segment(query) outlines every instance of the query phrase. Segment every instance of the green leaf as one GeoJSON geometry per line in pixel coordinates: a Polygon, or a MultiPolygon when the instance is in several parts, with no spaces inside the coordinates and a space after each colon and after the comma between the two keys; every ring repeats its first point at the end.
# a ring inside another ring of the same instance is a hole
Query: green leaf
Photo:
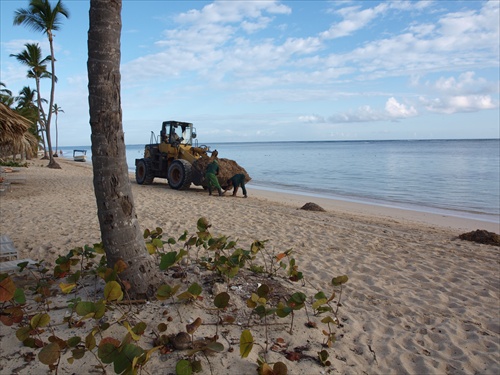
{"type": "Polygon", "coordinates": [[[270,289],[268,285],[264,284],[262,284],[262,286],[261,284],[257,290],[257,295],[262,298],[266,298],[266,300],[269,293],[270,289]]]}
{"type": "Polygon", "coordinates": [[[323,299],[319,299],[315,301],[312,305],[313,310],[315,310],[319,308],[321,306],[327,302],[327,299],[325,298],[321,298],[323,299]]]}
{"type": "Polygon", "coordinates": [[[76,348],[72,350],[71,349],[72,356],[73,354],[74,359],[82,359],[85,354],[85,348],[83,348],[79,347],[81,348],[76,348]]]}
{"type": "Polygon", "coordinates": [[[326,299],[326,294],[325,296],[324,292],[321,291],[319,292],[314,295],[314,299],[317,300],[322,299],[326,299]]]}
{"type": "Polygon", "coordinates": [[[198,231],[203,232],[207,230],[210,226],[209,222],[206,218],[202,217],[197,221],[197,227],[198,231]]]}
{"type": "Polygon", "coordinates": [[[122,349],[118,355],[113,362],[114,364],[114,369],[117,374],[121,374],[124,371],[128,369],[133,367],[132,365],[135,358],[140,356],[144,353],[143,349],[133,344],[126,344],[122,349]]]}
{"type": "Polygon", "coordinates": [[[77,283],[81,276],[81,271],[79,270],[72,274],[67,277],[67,281],[70,283],[77,283]]]}
{"type": "Polygon", "coordinates": [[[26,299],[25,294],[23,289],[19,288],[17,288],[14,293],[14,297],[13,298],[16,303],[20,304],[24,304],[26,303],[26,299]]]}
{"type": "Polygon", "coordinates": [[[96,342],[95,337],[93,332],[91,332],[86,336],[85,341],[85,347],[89,350],[93,350],[96,346],[96,342]]]}
{"type": "Polygon", "coordinates": [[[206,349],[216,352],[223,352],[224,350],[224,346],[222,343],[216,342],[210,342],[206,345],[206,349]]]}
{"type": "Polygon", "coordinates": [[[347,283],[348,279],[348,276],[344,275],[342,276],[334,277],[331,282],[334,286],[338,286],[347,283]]]}
{"type": "Polygon", "coordinates": [[[60,348],[58,344],[54,342],[50,343],[42,348],[38,355],[40,362],[46,365],[52,365],[56,363],[59,359],[60,355],[60,348]]]}
{"type": "Polygon", "coordinates": [[[101,254],[101,255],[105,254],[105,252],[104,247],[102,242],[97,244],[96,245],[95,243],[93,247],[97,254],[101,254]]]}
{"type": "Polygon", "coordinates": [[[180,286],[181,285],[177,285],[173,287],[172,287],[166,284],[162,285],[158,288],[156,296],[158,300],[164,300],[172,297],[176,293],[180,286]]]}
{"type": "Polygon", "coordinates": [[[132,330],[135,334],[142,335],[143,335],[147,327],[147,324],[144,322],[138,322],[132,329],[132,330]]]}
{"type": "Polygon", "coordinates": [[[119,283],[115,281],[110,281],[106,283],[104,290],[104,298],[108,301],[119,301],[123,299],[123,292],[119,283]]]}
{"type": "Polygon", "coordinates": [[[81,337],[75,336],[70,338],[67,341],[67,343],[69,347],[76,347],[81,341],[81,337]]]}
{"type": "Polygon", "coordinates": [[[277,308],[276,313],[277,316],[281,318],[283,318],[289,315],[293,310],[291,307],[287,306],[282,306],[281,308],[277,308]]]}
{"type": "Polygon", "coordinates": [[[195,296],[199,296],[202,292],[202,288],[198,283],[194,283],[189,286],[188,291],[189,292],[195,296]]]}
{"type": "Polygon", "coordinates": [[[94,314],[96,310],[96,307],[94,303],[89,301],[80,301],[76,306],[76,310],[75,308],[76,313],[80,316],[86,317],[90,314],[94,314]]]}
{"type": "Polygon", "coordinates": [[[190,375],[192,374],[192,370],[191,363],[187,360],[183,359],[179,361],[178,361],[176,365],[176,375],[190,375]]]}
{"type": "Polygon", "coordinates": [[[118,357],[119,351],[120,342],[113,338],[108,337],[103,339],[102,339],[98,347],[97,355],[102,362],[106,364],[110,364],[118,357]]]}
{"type": "Polygon", "coordinates": [[[240,355],[242,358],[246,358],[250,353],[253,347],[254,341],[253,337],[250,331],[249,330],[245,330],[241,333],[240,340],[240,355]]]}
{"type": "Polygon", "coordinates": [[[101,319],[104,315],[106,311],[106,304],[104,300],[99,300],[95,305],[95,310],[94,319],[101,319]]]}
{"type": "Polygon", "coordinates": [[[50,317],[48,314],[44,313],[42,314],[37,314],[31,319],[30,324],[32,328],[33,329],[34,329],[47,326],[50,322],[50,317]]]}
{"type": "Polygon", "coordinates": [[[167,269],[175,264],[177,260],[177,252],[173,251],[165,254],[162,254],[159,267],[162,271],[167,269]]]}
{"type": "Polygon", "coordinates": [[[31,327],[27,326],[19,328],[16,332],[16,337],[17,337],[19,341],[23,342],[24,341],[28,338],[30,337],[30,333],[32,329],[31,327]]]}
{"type": "Polygon", "coordinates": [[[226,292],[220,292],[214,299],[214,304],[217,308],[222,309],[228,306],[230,298],[229,294],[226,292]]]}
{"type": "Polygon", "coordinates": [[[163,247],[164,242],[159,238],[156,238],[152,240],[152,244],[157,248],[158,248],[162,249],[163,247]]]}
{"type": "Polygon", "coordinates": [[[184,292],[179,294],[177,297],[180,300],[193,300],[197,297],[187,291],[184,292]]]}
{"type": "Polygon", "coordinates": [[[329,355],[327,351],[325,350],[320,350],[322,351],[318,352],[318,357],[321,363],[324,365],[328,359],[329,355]]]}
{"type": "Polygon", "coordinates": [[[293,308],[295,310],[301,309],[303,307],[307,297],[304,293],[300,292],[295,292],[291,297],[288,302],[289,306],[293,308]]]}
{"type": "Polygon", "coordinates": [[[331,316],[328,316],[324,317],[321,321],[321,322],[326,324],[329,323],[335,323],[335,321],[331,316]]]}

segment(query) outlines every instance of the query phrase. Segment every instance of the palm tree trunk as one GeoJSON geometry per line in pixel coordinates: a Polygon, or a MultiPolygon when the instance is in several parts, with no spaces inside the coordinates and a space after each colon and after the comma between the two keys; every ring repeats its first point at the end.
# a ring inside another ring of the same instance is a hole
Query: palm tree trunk
{"type": "Polygon", "coordinates": [[[124,134],[122,128],[120,60],[121,12],[122,0],[90,0],[90,26],[88,34],[88,55],[89,100],[92,149],[92,161],[94,173],[94,187],[96,198],[102,239],[109,267],[113,267],[116,262],[121,259],[129,266],[119,277],[131,286],[128,294],[133,298],[153,295],[160,280],[158,270],[153,258],[148,254],[139,224],[136,216],[126,160],[124,134]]]}
{"type": "Polygon", "coordinates": [[[55,58],[53,44],[53,37],[52,33],[49,29],[47,32],[48,36],[51,55],[51,67],[52,71],[51,78],[52,80],[50,97],[48,117],[46,125],[47,141],[49,152],[49,158],[50,158],[48,166],[49,168],[53,168],[60,169],[60,165],[54,160],[52,149],[51,137],[50,130],[52,114],[51,108],[53,107],[55,92],[56,77],[55,72],[55,58]]]}
{"type": "Polygon", "coordinates": [[[54,156],[59,156],[57,155],[58,149],[58,116],[56,112],[55,116],[55,120],[56,134],[56,144],[54,156]]]}
{"type": "Polygon", "coordinates": [[[44,155],[43,159],[47,159],[48,157],[46,143],[46,141],[44,133],[46,128],[45,129],[46,119],[45,112],[44,112],[41,100],[40,87],[40,79],[41,78],[37,77],[35,79],[37,94],[38,117],[38,122],[40,126],[40,130],[42,137],[44,149],[44,155]]]}

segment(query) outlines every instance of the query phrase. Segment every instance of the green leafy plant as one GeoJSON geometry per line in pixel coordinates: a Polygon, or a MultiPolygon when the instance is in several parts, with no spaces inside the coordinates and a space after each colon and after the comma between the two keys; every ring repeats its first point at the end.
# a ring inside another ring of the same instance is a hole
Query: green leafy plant
{"type": "Polygon", "coordinates": [[[126,262],[118,261],[113,268],[107,267],[102,244],[74,248],[65,255],[58,258],[52,272],[40,261],[32,268],[20,263],[20,272],[29,272],[34,281],[24,289],[17,287],[9,275],[0,273],[0,322],[10,326],[17,325],[16,337],[26,346],[38,351],[38,360],[56,373],[62,357],[69,352],[68,362],[73,363],[87,355],[93,356],[97,367],[104,372],[110,367],[118,374],[135,374],[143,370],[156,350],[166,356],[173,351],[184,351],[175,366],[176,374],[189,374],[202,371],[203,357],[210,365],[209,354],[223,353],[226,349],[219,339],[222,325],[234,325],[234,313],[248,315],[248,321],[239,338],[240,357],[247,358],[256,344],[265,351],[257,359],[258,374],[286,374],[288,370],[283,362],[268,363],[265,358],[272,340],[269,328],[273,314],[280,318],[291,317],[289,334],[293,334],[295,315],[304,312],[307,317],[307,327],[315,329],[316,323],[309,318],[308,305],[313,310],[313,318],[318,318],[327,327],[321,331],[325,337],[322,344],[325,349],[318,351],[317,361],[320,366],[330,366],[328,349],[335,343],[336,328],[340,327],[339,312],[344,285],[348,280],[347,276],[333,277],[330,284],[333,289],[327,292],[319,291],[310,297],[300,290],[300,285],[291,282],[301,281],[304,287],[305,280],[291,249],[271,255],[266,248],[267,241],[253,241],[248,249],[241,248],[237,242],[224,235],[214,236],[210,233],[211,224],[203,217],[197,221],[197,230],[194,235],[185,231],[176,239],[165,234],[161,228],[144,231],[144,238],[148,252],[157,258],[159,271],[183,267],[186,275],[180,284],[163,284],[156,290],[156,300],[178,311],[177,320],[165,311],[166,320],[158,321],[153,329],[136,317],[132,307],[134,302],[127,297],[128,285],[120,280],[120,274],[127,266],[126,262]],[[234,311],[230,285],[243,272],[250,272],[262,281],[245,301],[251,311],[234,311]],[[67,311],[63,322],[74,330],[84,330],[67,338],[61,338],[51,317],[52,298],[57,292],[67,296],[67,311]],[[216,315],[216,322],[205,322],[199,317],[185,325],[186,331],[170,333],[171,327],[178,327],[183,320],[179,307],[185,308],[196,307],[216,315]],[[226,283],[226,291],[218,293],[209,300],[202,293],[208,279],[226,283]],[[259,325],[264,325],[264,343],[256,341],[251,332],[252,316],[258,316],[259,325]],[[208,272],[203,282],[199,274],[189,274],[188,263],[183,261],[192,253],[196,254],[193,265],[208,272]],[[203,336],[197,333],[203,325],[205,329],[211,325],[215,325],[214,335],[203,336]],[[188,346],[176,346],[174,338],[183,334],[188,336],[188,346]],[[32,313],[28,306],[25,290],[33,296],[30,300],[36,304],[36,313],[32,313]],[[286,289],[275,281],[280,277],[293,287],[286,289]],[[111,327],[118,327],[123,334],[109,333],[111,327]],[[152,340],[143,340],[147,334],[153,335],[152,340]]]}

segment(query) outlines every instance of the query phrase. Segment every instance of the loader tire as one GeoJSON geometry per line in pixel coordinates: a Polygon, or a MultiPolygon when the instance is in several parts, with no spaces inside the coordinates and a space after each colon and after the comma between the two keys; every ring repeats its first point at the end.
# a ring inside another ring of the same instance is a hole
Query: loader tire
{"type": "Polygon", "coordinates": [[[152,183],[154,179],[154,174],[151,167],[151,160],[149,159],[140,159],[136,161],[136,170],[135,172],[136,182],[141,185],[147,185],[152,184],[152,183]]]}
{"type": "Polygon", "coordinates": [[[177,190],[184,190],[190,187],[192,180],[192,167],[190,163],[183,159],[173,160],[168,170],[168,183],[171,188],[177,190]]]}

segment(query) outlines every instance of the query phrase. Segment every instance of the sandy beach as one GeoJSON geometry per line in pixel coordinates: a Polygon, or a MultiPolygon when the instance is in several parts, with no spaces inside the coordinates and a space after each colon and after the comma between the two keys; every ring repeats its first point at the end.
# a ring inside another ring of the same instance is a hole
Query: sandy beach
{"type": "MultiPolygon", "coordinates": [[[[130,175],[136,212],[142,229],[161,227],[168,236],[179,237],[185,229],[194,234],[199,217],[206,217],[212,225],[211,233],[228,235],[246,250],[254,240],[268,240],[265,248],[275,253],[291,249],[305,278],[304,294],[311,295],[317,290],[328,290],[332,277],[346,275],[350,278],[343,291],[340,312],[342,327],[336,329],[337,341],[328,350],[331,366],[323,367],[315,361],[324,338],[320,328],[305,328],[306,316],[297,317],[292,336],[288,332],[289,318],[274,322],[269,341],[282,343],[283,350],[270,350],[267,357],[269,363],[284,361],[290,374],[500,374],[500,247],[459,240],[459,234],[479,229],[500,233],[499,224],[347,202],[264,191],[247,186],[249,197],[213,196],[198,188],[181,191],[171,190],[164,181],[157,179],[153,185],[139,186],[130,175]],[[287,359],[285,353],[299,347],[305,356],[298,362],[287,359]],[[327,212],[299,210],[306,202],[314,202],[327,212]]],[[[21,257],[51,262],[75,247],[100,242],[100,234],[90,165],[60,158],[61,170],[47,169],[45,161],[31,161],[29,167],[21,171],[26,177],[24,183],[11,185],[13,189],[0,197],[0,233],[10,236],[21,257]]],[[[222,342],[226,350],[210,357],[210,365],[203,359],[205,374],[255,374],[257,357],[261,348],[255,347],[248,358],[241,360],[237,343],[244,324],[227,326],[222,342]]],[[[47,374],[49,370],[37,360],[29,361],[26,354],[37,351],[22,346],[15,336],[15,326],[9,327],[0,324],[0,374],[47,374]]],[[[175,374],[175,363],[184,353],[176,351],[169,354],[154,353],[144,369],[146,374],[175,374]]],[[[146,305],[136,307],[137,318],[155,327],[164,316],[165,304],[154,301],[146,305]]],[[[59,367],[59,374],[87,374],[95,372],[93,358],[88,354],[70,366],[64,357],[59,367]]],[[[194,312],[183,306],[168,306],[170,313],[177,307],[185,318],[181,327],[201,314],[205,323],[215,318],[203,310],[194,312]]],[[[256,287],[258,281],[249,277],[233,280],[234,290],[242,290],[242,302],[248,297],[248,290],[256,287]]],[[[65,308],[51,313],[55,326],[63,320],[65,308]]],[[[264,329],[256,325],[251,328],[261,342],[265,341],[264,329]]],[[[213,324],[203,324],[200,331],[213,334],[213,324]]],[[[151,342],[145,337],[142,347],[152,348],[151,342]]],[[[60,334],[75,335],[74,328],[60,334]]],[[[291,291],[299,288],[286,282],[291,291]]],[[[63,299],[55,305],[65,305],[63,299]]],[[[111,366],[106,373],[114,373],[111,366]]]]}

